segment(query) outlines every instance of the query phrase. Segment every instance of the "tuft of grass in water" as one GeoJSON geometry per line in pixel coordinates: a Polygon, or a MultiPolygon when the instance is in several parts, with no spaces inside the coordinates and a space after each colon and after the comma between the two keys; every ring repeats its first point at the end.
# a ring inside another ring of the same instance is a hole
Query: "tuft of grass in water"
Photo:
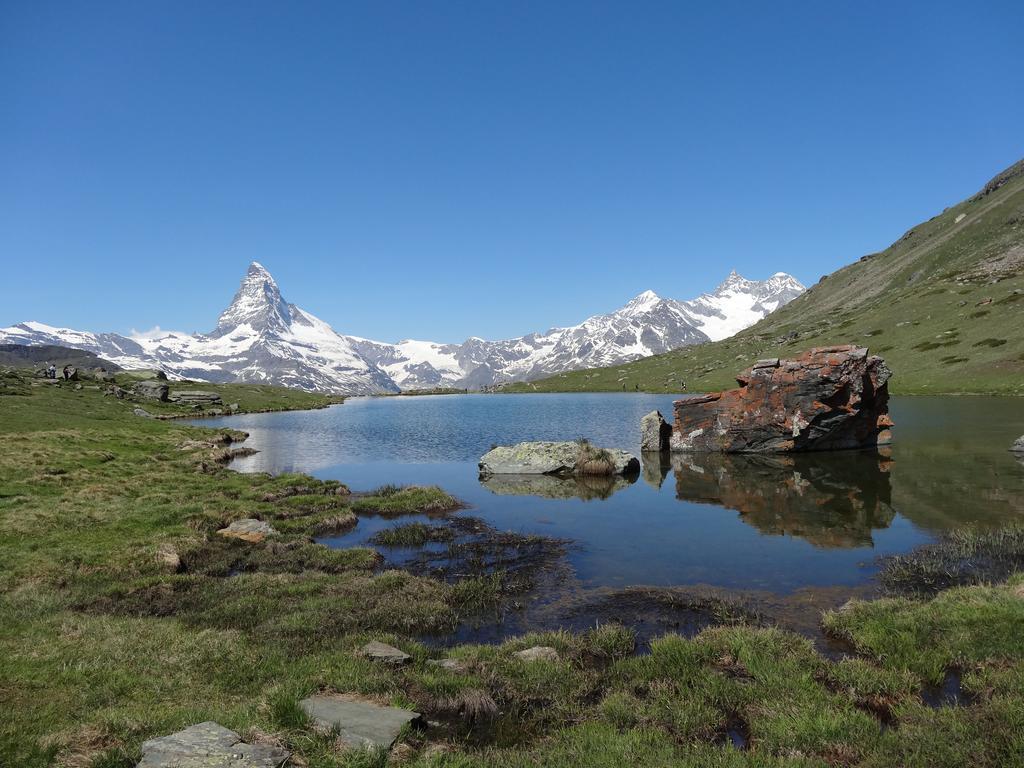
{"type": "Polygon", "coordinates": [[[1024,525],[1015,524],[993,531],[956,530],[947,534],[937,543],[921,547],[907,554],[890,556],[884,559],[878,578],[885,589],[894,595],[929,596],[954,586],[1000,582],[1018,570],[1024,569],[1024,525]]]}
{"type": "Polygon", "coordinates": [[[577,452],[575,474],[590,476],[609,476],[614,474],[615,469],[613,456],[607,449],[595,447],[586,438],[579,438],[577,442],[577,452]]]}
{"type": "Polygon", "coordinates": [[[419,522],[415,522],[381,530],[370,539],[370,543],[380,546],[393,547],[419,547],[431,542],[448,542],[454,538],[454,532],[450,527],[435,525],[429,525],[419,522]]]}
{"type": "Polygon", "coordinates": [[[454,511],[462,506],[459,501],[436,486],[408,486],[393,490],[394,486],[386,486],[387,490],[384,496],[376,493],[356,499],[352,504],[352,510],[358,514],[374,514],[384,516],[395,516],[415,514],[433,514],[454,511]]]}

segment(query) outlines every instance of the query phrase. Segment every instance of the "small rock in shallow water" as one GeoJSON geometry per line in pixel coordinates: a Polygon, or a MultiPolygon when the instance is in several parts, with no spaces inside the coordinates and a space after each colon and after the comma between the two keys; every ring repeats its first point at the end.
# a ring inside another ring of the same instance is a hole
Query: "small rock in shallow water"
{"type": "Polygon", "coordinates": [[[555,661],[559,660],[559,654],[555,648],[544,646],[535,646],[512,654],[517,658],[526,661],[534,661],[538,660],[555,661]]]}
{"type": "Polygon", "coordinates": [[[403,664],[407,663],[411,660],[411,656],[397,648],[377,641],[371,641],[362,647],[361,651],[363,655],[373,660],[391,664],[403,664]]]}
{"type": "Polygon", "coordinates": [[[280,768],[286,764],[290,756],[289,752],[280,747],[260,744],[249,744],[242,742],[238,734],[214,722],[210,721],[197,724],[176,733],[144,742],[142,746],[142,759],[135,768],[280,768]]]}
{"type": "Polygon", "coordinates": [[[338,730],[341,739],[349,745],[359,747],[391,747],[404,725],[420,720],[421,714],[410,710],[380,705],[354,696],[334,695],[310,697],[299,702],[300,706],[319,728],[326,730],[338,730]]]}
{"type": "Polygon", "coordinates": [[[277,535],[277,531],[265,521],[249,518],[235,521],[225,528],[218,530],[217,534],[225,537],[238,539],[252,543],[259,543],[269,536],[277,535]]]}

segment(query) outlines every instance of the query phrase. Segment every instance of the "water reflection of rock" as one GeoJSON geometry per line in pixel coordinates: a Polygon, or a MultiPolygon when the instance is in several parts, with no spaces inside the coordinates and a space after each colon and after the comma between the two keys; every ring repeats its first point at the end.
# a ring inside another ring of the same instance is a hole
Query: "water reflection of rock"
{"type": "Polygon", "coordinates": [[[584,500],[605,499],[617,491],[625,488],[635,482],[636,474],[625,476],[574,476],[563,478],[550,475],[492,475],[480,480],[482,486],[499,495],[531,495],[555,499],[579,498],[584,500]]]}
{"type": "MultiPolygon", "coordinates": [[[[675,475],[677,498],[693,502],[714,504],[737,510],[745,522],[768,534],[798,536],[819,547],[871,546],[873,529],[887,528],[893,520],[889,469],[892,462],[886,454],[874,451],[779,455],[674,454],[671,460],[671,468],[675,475]]],[[[663,472],[660,458],[652,456],[644,468],[645,477],[663,472]]]]}

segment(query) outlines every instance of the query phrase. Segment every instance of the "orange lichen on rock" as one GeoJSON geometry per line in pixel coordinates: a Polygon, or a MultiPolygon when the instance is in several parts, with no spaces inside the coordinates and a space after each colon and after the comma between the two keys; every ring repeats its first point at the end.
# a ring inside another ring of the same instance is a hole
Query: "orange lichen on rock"
{"type": "Polygon", "coordinates": [[[886,444],[891,440],[887,385],[891,372],[881,357],[869,356],[867,348],[847,345],[812,349],[794,360],[762,359],[737,377],[739,388],[675,401],[675,418],[669,447],[674,451],[759,452],[786,452],[856,448],[886,444]]]}

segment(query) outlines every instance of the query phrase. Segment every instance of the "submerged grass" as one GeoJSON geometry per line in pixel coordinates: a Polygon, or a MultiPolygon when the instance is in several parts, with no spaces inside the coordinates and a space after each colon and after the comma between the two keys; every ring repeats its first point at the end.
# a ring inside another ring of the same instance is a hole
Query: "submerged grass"
{"type": "Polygon", "coordinates": [[[919,548],[907,554],[884,558],[879,580],[890,593],[915,596],[930,596],[950,587],[1003,581],[1011,574],[1024,568],[1024,526],[1017,524],[993,531],[956,530],[944,535],[939,542],[919,548]]]}
{"type": "Polygon", "coordinates": [[[93,391],[35,387],[13,375],[4,381],[23,394],[1,398],[0,419],[0,764],[26,768],[126,768],[138,761],[142,741],[209,718],[251,737],[281,742],[310,768],[397,765],[443,767],[610,766],[999,766],[1019,764],[1024,750],[1024,580],[1017,574],[1005,585],[956,587],[924,600],[904,597],[853,603],[824,617],[826,628],[858,649],[858,657],[835,662],[822,658],[806,640],[784,631],[742,623],[705,628],[691,639],[667,633],[637,657],[635,631],[612,623],[581,633],[551,632],[516,637],[497,645],[462,645],[443,652],[456,663],[447,668],[428,663],[443,653],[416,638],[452,631],[462,618],[501,599],[509,570],[528,541],[509,539],[499,561],[467,547],[465,564],[477,557],[483,568],[464,577],[440,578],[381,568],[372,548],[330,550],[310,542],[310,532],[334,519],[358,525],[358,515],[446,509],[456,501],[439,489],[394,489],[353,500],[333,485],[302,476],[239,475],[207,460],[224,443],[213,431],[132,417],[130,405],[93,391]],[[332,739],[312,730],[296,702],[317,690],[350,693],[424,712],[430,724],[422,731],[407,731],[393,752],[340,751],[332,739]],[[960,674],[970,705],[934,708],[921,697],[926,685],[941,682],[951,668],[960,674]],[[224,540],[215,531],[243,516],[264,519],[279,532],[258,544],[224,540]],[[357,652],[369,639],[392,643],[413,656],[404,667],[378,666],[357,652]],[[559,657],[525,662],[514,653],[536,645],[553,647],[559,657]]]}
{"type": "Polygon", "coordinates": [[[415,522],[382,530],[373,536],[370,541],[374,545],[389,547],[420,547],[428,543],[446,542],[450,541],[455,537],[455,533],[451,528],[441,525],[428,525],[423,523],[415,522]]]}

